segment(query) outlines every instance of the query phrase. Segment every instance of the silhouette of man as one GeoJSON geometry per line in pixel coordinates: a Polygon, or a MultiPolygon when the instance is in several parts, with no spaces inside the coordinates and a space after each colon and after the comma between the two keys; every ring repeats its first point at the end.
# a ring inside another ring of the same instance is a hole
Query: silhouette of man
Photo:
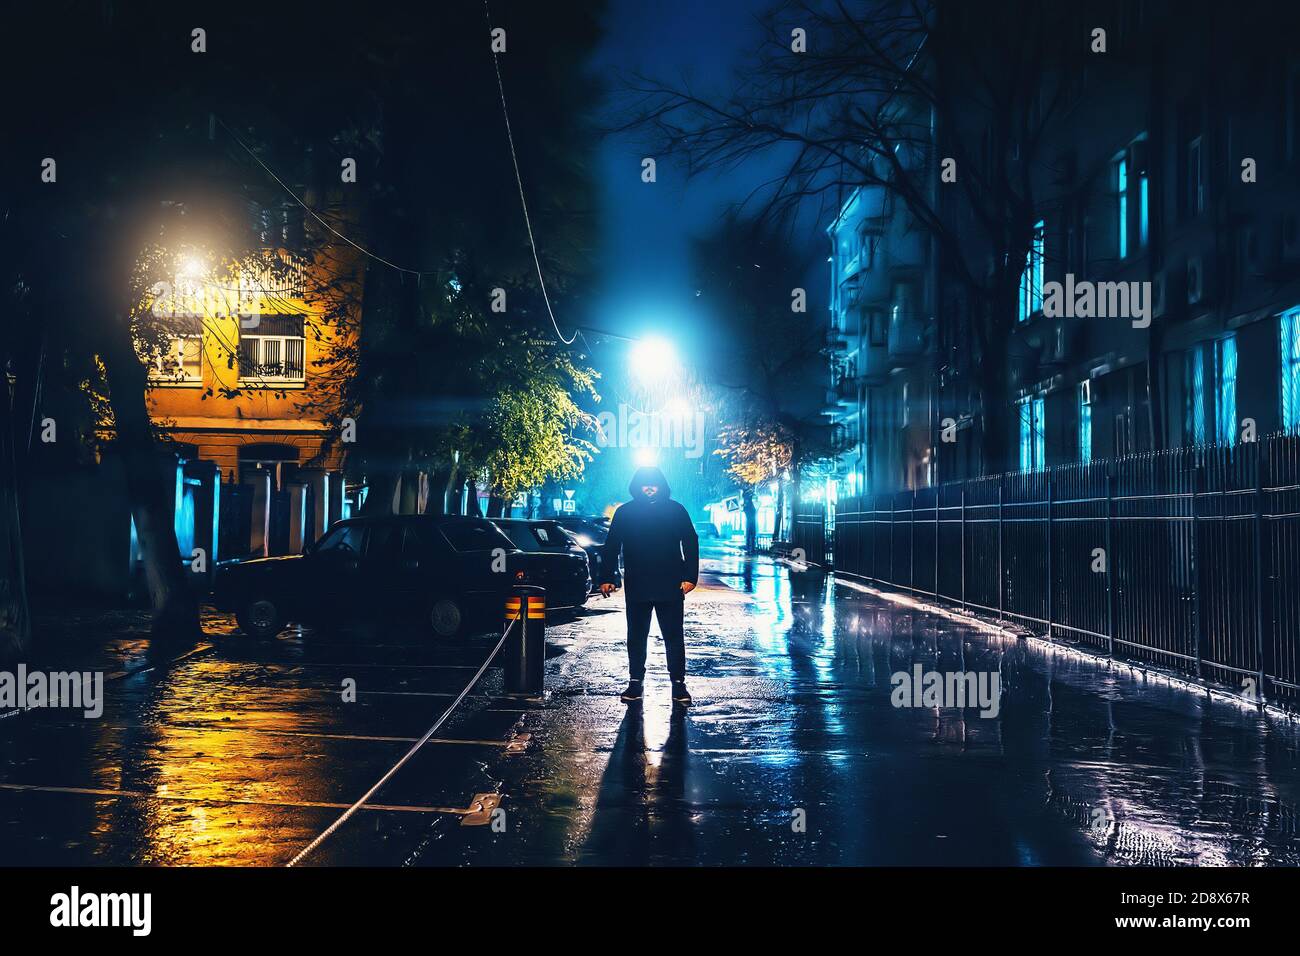
{"type": "Polygon", "coordinates": [[[619,555],[622,551],[626,592],[627,639],[630,681],[621,699],[629,703],[642,698],[648,635],[652,613],[657,618],[664,642],[674,703],[684,707],[692,702],[685,684],[684,597],[697,586],[699,563],[698,537],[686,508],[671,498],[671,490],[662,472],[656,467],[641,467],[635,473],[629,485],[630,500],[619,507],[614,514],[601,558],[601,592],[606,598],[619,586],[619,555]]]}

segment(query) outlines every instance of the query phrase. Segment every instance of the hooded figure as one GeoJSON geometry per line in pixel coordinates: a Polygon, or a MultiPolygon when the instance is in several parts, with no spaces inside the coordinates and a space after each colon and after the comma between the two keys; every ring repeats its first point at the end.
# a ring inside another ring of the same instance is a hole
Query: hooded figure
{"type": "Polygon", "coordinates": [[[699,565],[698,537],[686,508],[671,498],[671,490],[662,472],[657,467],[642,467],[636,471],[628,488],[632,499],[618,508],[613,516],[601,560],[601,590],[606,596],[619,586],[619,556],[622,552],[626,594],[630,683],[622,698],[627,701],[639,700],[644,674],[648,633],[652,612],[657,619],[663,636],[674,700],[685,705],[691,701],[685,687],[685,658],[683,624],[685,595],[697,585],[699,565]]]}

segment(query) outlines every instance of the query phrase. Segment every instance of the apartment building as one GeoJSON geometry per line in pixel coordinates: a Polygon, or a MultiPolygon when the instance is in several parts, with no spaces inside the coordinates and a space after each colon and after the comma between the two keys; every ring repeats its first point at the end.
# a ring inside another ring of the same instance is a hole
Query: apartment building
{"type": "MultiPolygon", "coordinates": [[[[1065,463],[1203,443],[1231,444],[1300,425],[1300,58],[1267,11],[1223,9],[1209,3],[1059,4],[1059,28],[1079,37],[1082,61],[1047,65],[1025,97],[1045,115],[1032,150],[1012,139],[1006,160],[1037,201],[1015,304],[998,314],[1005,330],[1005,387],[981,395],[972,304],[953,277],[955,271],[885,188],[863,188],[850,195],[827,230],[832,242],[831,385],[827,413],[844,438],[840,467],[845,485],[868,492],[903,489],[1008,469],[1037,470],[1065,463]],[[977,435],[985,428],[1001,429],[1007,454],[1001,464],[985,462],[977,435]],[[1087,41],[1097,27],[1107,30],[1105,53],[1089,53],[1087,41]]],[[[986,243],[959,191],[938,186],[937,205],[963,250],[986,243]]],[[[964,129],[935,128],[935,156],[958,154],[992,124],[983,106],[970,102],[964,129]]]]}

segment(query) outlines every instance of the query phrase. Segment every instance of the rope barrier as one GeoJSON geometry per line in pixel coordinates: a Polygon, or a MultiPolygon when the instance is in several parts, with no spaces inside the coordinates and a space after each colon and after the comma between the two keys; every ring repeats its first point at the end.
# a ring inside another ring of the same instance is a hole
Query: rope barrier
{"type": "Polygon", "coordinates": [[[330,837],[383,787],[436,733],[468,694],[500,651],[515,623],[521,621],[522,610],[507,625],[498,642],[460,693],[437,720],[397,763],[391,768],[335,821],[287,863],[287,867],[295,866],[307,857],[330,837]]]}

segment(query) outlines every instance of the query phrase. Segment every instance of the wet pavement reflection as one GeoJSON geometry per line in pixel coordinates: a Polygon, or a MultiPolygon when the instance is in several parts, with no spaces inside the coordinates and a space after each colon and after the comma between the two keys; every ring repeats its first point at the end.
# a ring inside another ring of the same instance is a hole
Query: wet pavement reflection
{"type": "Polygon", "coordinates": [[[1295,811],[1300,773],[1295,724],[1085,657],[1069,649],[1009,638],[891,602],[829,578],[731,554],[714,557],[688,611],[688,649],[694,705],[685,715],[670,708],[661,648],[653,652],[645,704],[626,709],[616,698],[625,677],[620,608],[551,633],[570,650],[547,674],[555,695],[551,709],[526,719],[533,741],[526,768],[506,777],[508,832],[476,834],[429,857],[429,862],[644,864],[1115,865],[1293,865],[1300,861],[1295,811]],[[927,671],[997,674],[1002,689],[997,716],[982,717],[979,707],[895,707],[891,677],[921,665],[927,671]]]}
{"type": "MultiPolygon", "coordinates": [[[[889,600],[822,575],[716,549],[706,556],[703,584],[688,600],[687,641],[693,708],[671,707],[661,645],[653,639],[645,701],[628,708],[617,697],[626,680],[622,600],[594,598],[583,616],[551,627],[545,702],[506,697],[494,668],[428,745],[309,861],[319,865],[594,864],[1296,865],[1300,735],[1295,724],[1057,647],[1010,638],[889,600]],[[981,716],[981,707],[897,706],[892,677],[922,671],[996,675],[1001,691],[994,716],[981,716]],[[500,795],[500,812],[475,811],[478,794],[500,795]]],[[[0,864],[284,864],[400,758],[452,700],[495,641],[488,637],[447,644],[387,626],[357,633],[287,632],[274,641],[251,641],[215,615],[206,621],[211,639],[173,662],[151,662],[145,642],[125,636],[84,642],[73,662],[109,671],[103,718],[91,721],[72,711],[36,710],[0,719],[0,864]]]]}

